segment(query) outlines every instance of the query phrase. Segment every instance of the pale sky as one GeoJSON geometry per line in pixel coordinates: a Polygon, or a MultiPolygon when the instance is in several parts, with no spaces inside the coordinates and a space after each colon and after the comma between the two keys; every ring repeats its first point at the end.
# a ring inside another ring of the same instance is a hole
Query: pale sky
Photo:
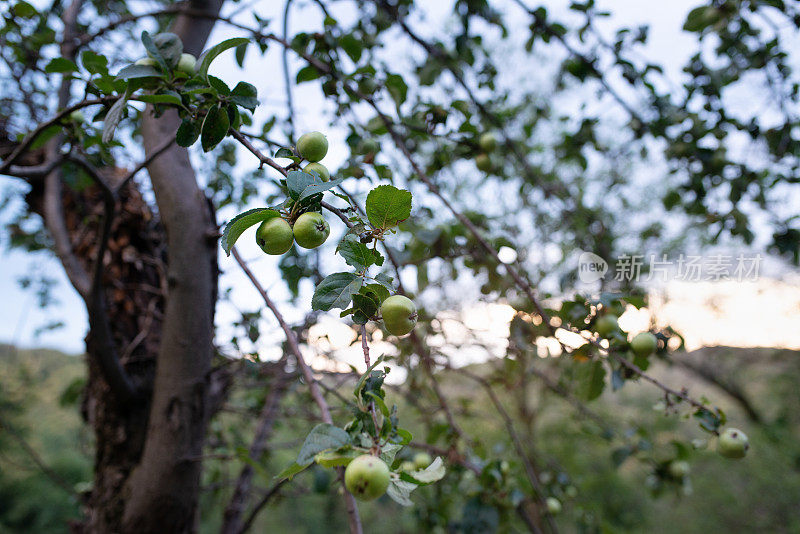
{"type": "MultiPolygon", "coordinates": [[[[59,263],[45,254],[30,256],[17,252],[3,252],[0,256],[0,289],[5,305],[0,307],[0,341],[27,347],[47,346],[73,353],[82,353],[87,325],[85,312],[79,299],[66,280],[59,263]],[[35,294],[19,289],[17,278],[32,273],[42,273],[59,281],[53,293],[60,305],[44,311],[37,307],[35,294]],[[66,327],[36,336],[36,329],[54,320],[64,321],[66,327]]],[[[613,15],[607,26],[649,24],[651,29],[647,53],[652,60],[665,66],[671,78],[677,77],[693,46],[694,37],[681,31],[685,15],[697,1],[645,2],[638,0],[598,0],[599,7],[612,11],[613,15]]],[[[266,59],[255,62],[256,55],[251,52],[245,65],[246,75],[236,67],[231,53],[226,53],[214,63],[212,70],[233,84],[245,76],[257,85],[261,102],[259,116],[284,112],[282,77],[269,75],[253,81],[252,72],[280,72],[280,55],[273,49],[266,59]]],[[[336,168],[345,157],[343,128],[329,128],[324,112],[326,105],[316,84],[297,86],[295,93],[298,131],[321,129],[328,133],[331,149],[325,161],[329,168],[336,168]]],[[[239,310],[250,311],[261,307],[261,302],[233,262],[221,253],[221,268],[225,273],[220,288],[232,287],[233,306],[225,302],[218,306],[217,323],[223,325],[236,318],[239,310]]],[[[276,299],[286,298],[286,293],[282,283],[277,280],[276,259],[260,254],[247,233],[239,248],[245,258],[255,258],[252,266],[276,299]]],[[[429,14],[421,33],[427,35],[446,22],[452,3],[431,0],[421,3],[429,14]]],[[[680,294],[682,310],[691,305],[696,320],[682,322],[687,330],[683,332],[691,337],[693,328],[703,328],[703,321],[712,320],[704,314],[702,302],[687,300],[686,295],[701,294],[691,289],[680,294]]],[[[315,8],[297,8],[291,22],[293,31],[318,28],[321,22],[315,8]]],[[[742,341],[732,330],[737,323],[716,316],[713,320],[719,326],[714,335],[696,338],[706,342],[742,341]]],[[[789,295],[784,313],[793,309],[796,318],[800,300],[796,281],[783,286],[772,297],[789,295]]],[[[277,31],[283,3],[262,1],[257,4],[259,13],[272,20],[277,31]]],[[[741,298],[750,299],[748,311],[759,310],[762,318],[767,312],[749,286],[743,290],[741,298]]],[[[800,348],[799,340],[759,335],[758,342],[765,344],[782,343],[800,348]]],[[[210,39],[214,42],[235,35],[227,27],[219,26],[210,39]]],[[[568,1],[549,1],[551,11],[556,15],[565,14],[568,1]]],[[[724,288],[706,287],[701,293],[713,294],[720,289],[726,294],[738,294],[740,287],[728,286],[724,288]]],[[[466,319],[484,316],[487,308],[482,306],[464,312],[466,319]]],[[[305,310],[287,308],[287,320],[300,320],[305,310]]],[[[509,17],[509,24],[519,24],[518,32],[525,32],[524,17],[509,17]]],[[[18,187],[17,181],[0,177],[0,188],[18,187]]],[[[310,287],[306,286],[301,301],[310,305],[310,287]]],[[[354,13],[340,13],[339,5],[332,8],[343,21],[354,13]]],[[[271,340],[268,336],[258,347],[266,353],[271,340]]],[[[336,320],[325,319],[330,331],[336,329],[336,320]]],[[[223,210],[219,215],[220,220],[233,216],[232,212],[223,210]]],[[[501,9],[511,12],[514,8],[500,1],[501,9]]],[[[500,323],[497,331],[501,336],[505,327],[500,323]]],[[[495,308],[493,315],[506,316],[495,308]]],[[[773,316],[772,324],[779,324],[779,318],[773,316]]],[[[275,329],[273,341],[280,340],[275,329]]],[[[341,229],[334,227],[334,238],[341,229]]],[[[220,334],[222,340],[226,332],[223,328],[220,334]]],[[[242,166],[248,162],[243,155],[242,166]]]]}

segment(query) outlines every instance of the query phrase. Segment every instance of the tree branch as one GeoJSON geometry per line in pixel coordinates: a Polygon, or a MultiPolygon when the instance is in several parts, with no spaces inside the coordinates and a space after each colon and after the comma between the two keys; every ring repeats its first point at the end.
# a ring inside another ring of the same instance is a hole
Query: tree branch
{"type": "MultiPolygon", "coordinates": [[[[232,253],[237,263],[251,282],[266,305],[274,315],[286,337],[288,347],[293,354],[307,384],[312,398],[318,406],[323,422],[333,425],[333,420],[328,405],[310,368],[303,357],[296,334],[285,321],[278,308],[268,295],[266,291],[242,258],[234,245],[232,253]]],[[[344,488],[345,499],[350,525],[351,534],[362,534],[362,529],[360,519],[354,497],[344,488]]],[[[343,469],[339,467],[339,479],[343,478],[343,469]]]]}

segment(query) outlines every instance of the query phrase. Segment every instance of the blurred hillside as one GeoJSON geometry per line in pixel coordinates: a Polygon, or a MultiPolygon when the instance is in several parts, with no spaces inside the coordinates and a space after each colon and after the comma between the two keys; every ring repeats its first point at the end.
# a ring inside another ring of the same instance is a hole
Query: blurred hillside
{"type": "MultiPolygon", "coordinates": [[[[535,410],[527,421],[515,420],[519,429],[541,453],[545,463],[540,466],[549,491],[564,501],[564,511],[557,520],[563,532],[668,533],[751,532],[800,533],[800,377],[800,353],[784,349],[713,347],[679,355],[671,365],[661,362],[653,368],[655,376],[668,382],[688,384],[693,394],[704,392],[727,411],[729,424],[743,429],[751,437],[751,454],[743,461],[728,461],[715,454],[713,440],[707,450],[678,450],[670,443],[677,435],[689,439],[706,438],[695,424],[687,424],[676,415],[642,418],[642,408],[666,411],[655,390],[644,384],[626,384],[619,395],[607,394],[588,405],[600,418],[615,422],[617,430],[612,436],[595,423],[580,416],[562,400],[542,393],[534,377],[528,390],[535,410]],[[689,461],[692,472],[685,484],[657,484],[652,475],[656,465],[639,459],[638,448],[666,461],[681,455],[689,461]],[[580,478],[570,480],[569,473],[581,473],[580,478]]],[[[83,366],[81,359],[54,351],[18,350],[5,345],[0,350],[0,414],[3,428],[0,434],[0,533],[67,533],[69,520],[79,515],[79,493],[90,479],[91,442],[81,422],[79,389],[83,366]],[[44,474],[37,460],[51,471],[44,474]]],[[[337,532],[337,494],[326,492],[330,481],[325,472],[310,470],[285,487],[255,522],[253,532],[337,532]]],[[[404,509],[387,499],[361,505],[367,532],[389,532],[418,532],[443,504],[463,510],[470,496],[469,478],[452,468],[444,484],[419,490],[413,497],[419,509],[404,509]]],[[[456,370],[439,373],[443,388],[453,398],[465,430],[481,436],[479,446],[490,459],[508,457],[500,444],[505,442],[501,424],[481,391],[456,370]]],[[[225,482],[238,475],[239,462],[208,462],[202,510],[204,532],[216,532],[229,493],[225,482]]],[[[296,429],[308,429],[313,422],[288,418],[279,424],[272,442],[276,447],[257,474],[256,485],[268,489],[275,481],[271,478],[291,460],[299,447],[296,429]]],[[[238,425],[227,415],[214,421],[215,432],[235,433],[242,444],[248,443],[250,427],[238,425]]],[[[555,380],[561,373],[558,361],[542,360],[542,370],[555,380]]],[[[467,367],[473,373],[488,376],[498,361],[467,367]]],[[[420,425],[407,422],[418,442],[426,439],[420,425]]],[[[503,398],[513,416],[514,398],[503,398]]],[[[466,525],[453,525],[453,532],[468,532],[466,525]]],[[[501,523],[499,530],[513,532],[512,526],[501,523]]],[[[521,467],[511,464],[512,473],[521,467]]]]}

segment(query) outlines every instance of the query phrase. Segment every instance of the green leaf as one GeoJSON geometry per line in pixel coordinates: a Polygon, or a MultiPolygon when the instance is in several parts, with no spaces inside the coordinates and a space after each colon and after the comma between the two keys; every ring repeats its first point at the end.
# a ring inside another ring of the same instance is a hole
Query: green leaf
{"type": "Polygon", "coordinates": [[[253,112],[258,105],[257,91],[256,87],[249,83],[245,82],[239,82],[231,92],[231,96],[230,100],[236,104],[253,112]]]}
{"type": "Polygon", "coordinates": [[[45,72],[50,73],[62,73],[73,72],[78,71],[78,66],[74,62],[70,60],[65,58],[58,57],[51,60],[45,67],[45,72]]]}
{"type": "Polygon", "coordinates": [[[389,418],[390,416],[390,412],[383,399],[373,391],[369,391],[365,393],[371,400],[377,406],[384,417],[389,418]]]}
{"type": "Polygon", "coordinates": [[[606,371],[601,360],[596,360],[591,362],[577,364],[577,371],[578,389],[580,397],[586,400],[592,400],[598,397],[602,394],[605,384],[605,379],[606,371]]]}
{"type": "Polygon", "coordinates": [[[108,59],[104,56],[95,53],[89,50],[85,50],[81,55],[81,62],[84,68],[89,72],[93,74],[99,74],[104,75],[108,74],[108,59]]]}
{"type": "Polygon", "coordinates": [[[384,361],[386,355],[381,355],[365,372],[360,378],[356,385],[354,391],[354,395],[357,399],[361,397],[361,391],[367,379],[371,374],[371,373],[378,365],[384,361]]]}
{"type": "Polygon", "coordinates": [[[163,77],[162,73],[154,67],[146,65],[137,65],[133,64],[127,66],[120,70],[116,77],[117,80],[125,80],[137,78],[156,77],[163,77]]]}
{"type": "Polygon", "coordinates": [[[203,123],[201,133],[201,144],[205,153],[211,150],[228,134],[230,126],[229,118],[227,112],[222,108],[215,106],[208,111],[203,123]]]}
{"type": "Polygon", "coordinates": [[[419,486],[415,484],[397,479],[392,479],[387,490],[387,495],[394,501],[403,506],[413,506],[414,502],[410,500],[410,493],[419,486]]]}
{"type": "Polygon", "coordinates": [[[287,175],[286,180],[289,196],[294,199],[297,200],[302,192],[309,186],[313,184],[323,184],[321,178],[304,172],[294,170],[296,171],[289,171],[287,175]]]}
{"type": "Polygon", "coordinates": [[[409,482],[413,482],[419,485],[429,485],[442,479],[446,473],[446,469],[442,460],[441,457],[436,457],[431,464],[427,467],[425,469],[402,474],[401,477],[404,480],[410,479],[409,482]]]}
{"type": "Polygon", "coordinates": [[[275,478],[278,479],[287,479],[291,481],[293,477],[307,468],[311,464],[301,465],[296,462],[293,462],[278,474],[275,478]]]}
{"type": "Polygon", "coordinates": [[[249,39],[240,37],[226,40],[210,48],[202,53],[198,59],[197,65],[197,75],[203,78],[207,78],[208,69],[212,61],[223,52],[231,48],[239,46],[246,46],[250,41],[249,39]]]}
{"type": "Polygon", "coordinates": [[[346,178],[344,177],[328,181],[323,183],[318,175],[315,178],[315,182],[309,185],[302,191],[296,201],[302,201],[314,195],[319,194],[334,188],[343,182],[346,178]]]}
{"type": "Polygon", "coordinates": [[[366,202],[366,210],[367,218],[374,228],[379,229],[387,229],[395,226],[410,216],[412,205],[412,194],[408,191],[399,189],[390,185],[383,185],[375,188],[368,194],[366,202]]]}
{"type": "Polygon", "coordinates": [[[141,39],[144,46],[148,53],[148,55],[157,60],[160,65],[166,70],[170,69],[165,60],[162,56],[158,48],[154,43],[153,39],[147,31],[143,31],[141,35],[141,39]]]}
{"type": "Polygon", "coordinates": [[[400,445],[405,445],[409,443],[413,440],[413,436],[411,432],[405,429],[401,428],[397,428],[396,431],[397,434],[401,439],[400,445]]]}
{"type": "Polygon", "coordinates": [[[188,147],[194,144],[197,140],[200,134],[201,124],[198,122],[187,119],[184,119],[178,128],[176,134],[176,142],[179,146],[188,147]]]}
{"type": "Polygon", "coordinates": [[[392,465],[397,453],[402,449],[401,445],[393,443],[385,443],[381,448],[380,458],[388,465],[392,465]]]}
{"type": "Polygon", "coordinates": [[[178,93],[173,91],[169,91],[163,93],[138,95],[133,99],[143,102],[155,104],[171,104],[179,106],[183,105],[182,101],[178,93]]]}
{"type": "Polygon", "coordinates": [[[239,67],[243,67],[244,60],[247,49],[247,43],[241,45],[235,46],[235,59],[239,67]]]}
{"type": "Polygon", "coordinates": [[[379,273],[373,278],[376,282],[391,292],[395,291],[394,290],[393,283],[393,278],[385,273],[379,273]]]}
{"type": "Polygon", "coordinates": [[[287,175],[286,181],[290,196],[295,200],[300,201],[317,194],[322,193],[335,187],[344,181],[345,177],[325,182],[318,175],[314,174],[306,173],[302,171],[290,171],[287,175]]]}
{"type": "Polygon", "coordinates": [[[393,74],[388,74],[385,85],[394,101],[398,107],[406,100],[408,88],[401,75],[393,74]]]}
{"type": "Polygon", "coordinates": [[[339,39],[339,43],[342,48],[354,63],[358,63],[362,55],[364,45],[363,41],[352,34],[345,34],[339,39]]]}
{"type": "Polygon", "coordinates": [[[46,143],[48,141],[63,131],[63,126],[58,124],[54,124],[41,131],[31,144],[31,149],[35,150],[44,146],[46,143]]]}
{"type": "Polygon", "coordinates": [[[314,461],[321,466],[328,468],[348,465],[353,459],[363,454],[362,452],[351,448],[347,448],[339,451],[323,451],[314,456],[314,461]]]}
{"type": "Polygon", "coordinates": [[[384,260],[383,256],[375,249],[369,247],[363,243],[353,234],[348,234],[339,244],[336,250],[343,258],[347,264],[359,270],[363,270],[375,264],[382,265],[384,260]]]}
{"type": "Polygon", "coordinates": [[[365,295],[358,293],[352,295],[354,312],[353,321],[357,324],[366,324],[374,316],[375,316],[380,306],[380,302],[378,302],[376,298],[371,295],[365,295]]]}
{"type": "Polygon", "coordinates": [[[299,84],[304,82],[311,81],[320,77],[321,73],[312,65],[308,65],[299,70],[296,76],[296,83],[299,84]]]}
{"type": "Polygon", "coordinates": [[[183,52],[183,44],[180,38],[175,33],[163,32],[153,36],[153,43],[168,67],[174,68],[178,63],[183,52]]]}
{"type": "Polygon", "coordinates": [[[351,301],[353,294],[359,290],[363,282],[362,278],[353,273],[340,272],[332,274],[324,278],[316,288],[312,300],[312,309],[317,310],[328,311],[334,308],[346,309],[351,301]]]}
{"type": "Polygon", "coordinates": [[[128,99],[130,96],[130,89],[128,88],[122,96],[116,101],[114,103],[106,115],[104,122],[102,134],[102,143],[109,143],[112,139],[117,126],[121,120],[126,109],[128,99]]]}
{"type": "Polygon", "coordinates": [[[291,149],[284,147],[280,147],[275,154],[274,158],[294,158],[296,157],[294,153],[291,149]]]}
{"type": "Polygon", "coordinates": [[[321,423],[314,427],[307,436],[298,455],[297,464],[304,465],[311,463],[317,454],[327,450],[338,449],[349,443],[349,434],[344,430],[328,423],[321,423]]]}
{"type": "Polygon", "coordinates": [[[371,283],[365,285],[359,292],[366,295],[372,295],[377,302],[381,303],[387,298],[391,295],[390,291],[382,285],[375,283],[371,283]]]}
{"type": "Polygon", "coordinates": [[[707,27],[716,23],[720,18],[720,10],[715,6],[701,6],[690,11],[683,26],[683,30],[690,32],[701,32],[707,27]]]}
{"type": "Polygon", "coordinates": [[[219,94],[223,96],[227,96],[231,94],[231,90],[224,81],[214,76],[208,75],[207,78],[209,83],[219,94]]]}
{"type": "Polygon", "coordinates": [[[239,214],[228,222],[223,231],[221,238],[221,244],[227,255],[230,255],[230,252],[235,243],[244,231],[253,226],[271,218],[280,216],[279,212],[271,208],[255,208],[239,214]]]}
{"type": "Polygon", "coordinates": [[[12,14],[17,17],[22,18],[31,18],[39,13],[37,12],[35,7],[29,3],[23,0],[22,0],[13,5],[11,10],[12,14]]]}

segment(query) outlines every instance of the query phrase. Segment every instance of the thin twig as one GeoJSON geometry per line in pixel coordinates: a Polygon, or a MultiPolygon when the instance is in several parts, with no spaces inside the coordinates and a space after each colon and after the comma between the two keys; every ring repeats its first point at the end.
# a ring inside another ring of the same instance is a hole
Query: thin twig
{"type": "MultiPolygon", "coordinates": [[[[277,307],[268,295],[266,291],[241,257],[237,249],[233,246],[232,253],[236,261],[253,285],[275,317],[284,333],[290,350],[294,356],[308,386],[312,398],[319,408],[323,422],[333,424],[330,409],[309,366],[305,361],[299,346],[297,335],[288,325],[277,307]]],[[[351,534],[362,534],[362,527],[355,500],[351,493],[344,488],[344,493],[351,534]]],[[[339,478],[343,481],[343,469],[339,467],[339,478]]]]}

